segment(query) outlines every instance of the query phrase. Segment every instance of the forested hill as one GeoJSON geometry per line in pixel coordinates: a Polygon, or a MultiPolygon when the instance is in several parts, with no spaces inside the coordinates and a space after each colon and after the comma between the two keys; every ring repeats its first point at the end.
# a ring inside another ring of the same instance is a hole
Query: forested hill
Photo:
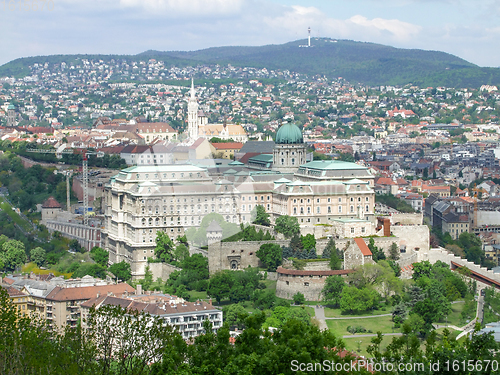
{"type": "MultiPolygon", "coordinates": [[[[500,68],[482,68],[453,55],[442,52],[395,48],[378,44],[323,38],[312,38],[312,48],[302,48],[298,46],[307,44],[307,40],[300,40],[280,45],[270,45],[255,47],[217,47],[188,52],[176,51],[161,52],[157,51],[147,51],[134,56],[127,55],[99,56],[102,60],[118,59],[135,60],[150,58],[165,61],[166,66],[174,65],[179,66],[205,64],[216,64],[286,70],[313,75],[318,74],[325,75],[331,78],[342,77],[353,83],[360,83],[368,85],[399,85],[412,84],[421,86],[478,87],[484,84],[500,85],[500,68]]],[[[0,68],[0,76],[26,73],[26,66],[40,58],[34,57],[14,60],[0,68]]],[[[46,56],[46,61],[56,62],[66,56],[46,56]]],[[[75,58],[77,55],[69,55],[66,59],[75,58]]],[[[92,58],[89,54],[81,57],[92,58]]]]}

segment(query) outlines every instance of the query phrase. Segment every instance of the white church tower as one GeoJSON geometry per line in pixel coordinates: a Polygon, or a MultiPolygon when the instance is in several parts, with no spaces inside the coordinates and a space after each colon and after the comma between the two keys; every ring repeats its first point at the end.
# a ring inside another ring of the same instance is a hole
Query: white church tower
{"type": "Polygon", "coordinates": [[[196,140],[198,137],[198,104],[195,95],[194,83],[192,78],[192,82],[190,92],[190,97],[188,103],[188,137],[193,140],[196,140]]]}

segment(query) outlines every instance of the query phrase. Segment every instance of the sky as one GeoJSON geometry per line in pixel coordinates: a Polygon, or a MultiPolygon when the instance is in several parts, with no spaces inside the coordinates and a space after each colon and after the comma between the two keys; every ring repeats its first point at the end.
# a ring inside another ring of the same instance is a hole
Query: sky
{"type": "Polygon", "coordinates": [[[260,0],[21,0],[7,0],[0,0],[0,65],[21,57],[58,54],[135,54],[148,50],[169,51],[173,50],[188,51],[221,46],[255,46],[284,43],[307,38],[307,28],[311,27],[311,36],[379,43],[401,48],[414,48],[448,52],[480,66],[500,67],[500,0],[260,0]]]}

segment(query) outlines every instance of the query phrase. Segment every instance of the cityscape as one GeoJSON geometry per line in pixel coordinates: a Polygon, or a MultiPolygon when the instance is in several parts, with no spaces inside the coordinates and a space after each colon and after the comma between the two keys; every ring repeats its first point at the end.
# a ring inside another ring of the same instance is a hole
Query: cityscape
{"type": "MultiPolygon", "coordinates": [[[[412,21],[352,18],[345,20],[367,29],[349,29],[354,39],[361,30],[386,27],[387,39],[377,33],[365,38],[369,43],[324,36],[334,22],[327,4],[307,8],[276,3],[264,6],[272,20],[281,9],[301,27],[299,38],[272,35],[265,46],[258,31],[250,47],[230,47],[231,36],[213,37],[191,51],[167,49],[170,42],[135,46],[146,53],[112,47],[107,54],[99,42],[94,50],[84,41],[79,51],[69,47],[63,53],[43,41],[34,54],[24,43],[18,55],[0,67],[0,374],[348,374],[495,374],[500,360],[500,76],[497,68],[474,65],[486,57],[463,60],[451,42],[446,53],[419,47],[417,33],[425,41],[426,26],[417,11],[412,21]]],[[[104,11],[132,12],[150,18],[153,31],[159,15],[184,23],[184,6],[170,2],[123,2],[118,9],[111,0],[104,11]]],[[[203,23],[245,13],[254,4],[207,3],[203,17],[194,1],[192,13],[203,23]]],[[[31,1],[25,17],[39,22],[52,14],[55,21],[75,5],[31,1]]],[[[411,0],[404,9],[459,9],[464,4],[414,5],[411,0]]],[[[18,18],[22,6],[6,2],[5,9],[18,18]]],[[[178,36],[192,43],[182,30],[178,36]]]]}

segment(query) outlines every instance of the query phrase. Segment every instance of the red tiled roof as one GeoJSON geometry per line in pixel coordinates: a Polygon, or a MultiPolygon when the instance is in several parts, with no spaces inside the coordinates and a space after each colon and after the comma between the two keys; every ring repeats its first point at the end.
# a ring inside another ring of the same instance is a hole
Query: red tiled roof
{"type": "Polygon", "coordinates": [[[7,277],[5,277],[2,279],[0,280],[5,284],[11,285],[12,284],[16,281],[12,279],[7,277]]]}
{"type": "Polygon", "coordinates": [[[361,251],[364,257],[365,256],[372,256],[372,253],[368,247],[365,242],[362,238],[354,238],[355,242],[361,251]]]}
{"type": "Polygon", "coordinates": [[[219,150],[230,149],[236,149],[240,150],[243,145],[243,143],[239,142],[228,142],[226,143],[212,143],[212,145],[215,149],[219,150]]]}
{"type": "Polygon", "coordinates": [[[95,297],[99,294],[104,295],[102,294],[112,293],[115,295],[121,295],[126,292],[130,293],[134,293],[136,290],[129,285],[125,283],[116,284],[99,286],[66,288],[57,287],[52,290],[47,297],[48,300],[64,301],[75,300],[88,300],[95,297]]]}
{"type": "Polygon", "coordinates": [[[25,296],[27,295],[26,293],[15,288],[10,286],[9,286],[5,288],[5,289],[9,295],[9,297],[25,296]]]}
{"type": "Polygon", "coordinates": [[[158,122],[156,123],[140,123],[136,125],[139,132],[144,133],[167,132],[172,133],[176,131],[167,123],[162,122],[158,122]]]}
{"type": "Polygon", "coordinates": [[[42,208],[60,208],[62,207],[57,201],[54,197],[51,196],[43,203],[42,208]]]}
{"type": "Polygon", "coordinates": [[[396,185],[396,184],[391,178],[385,177],[377,177],[375,180],[375,185],[396,185]]]}

